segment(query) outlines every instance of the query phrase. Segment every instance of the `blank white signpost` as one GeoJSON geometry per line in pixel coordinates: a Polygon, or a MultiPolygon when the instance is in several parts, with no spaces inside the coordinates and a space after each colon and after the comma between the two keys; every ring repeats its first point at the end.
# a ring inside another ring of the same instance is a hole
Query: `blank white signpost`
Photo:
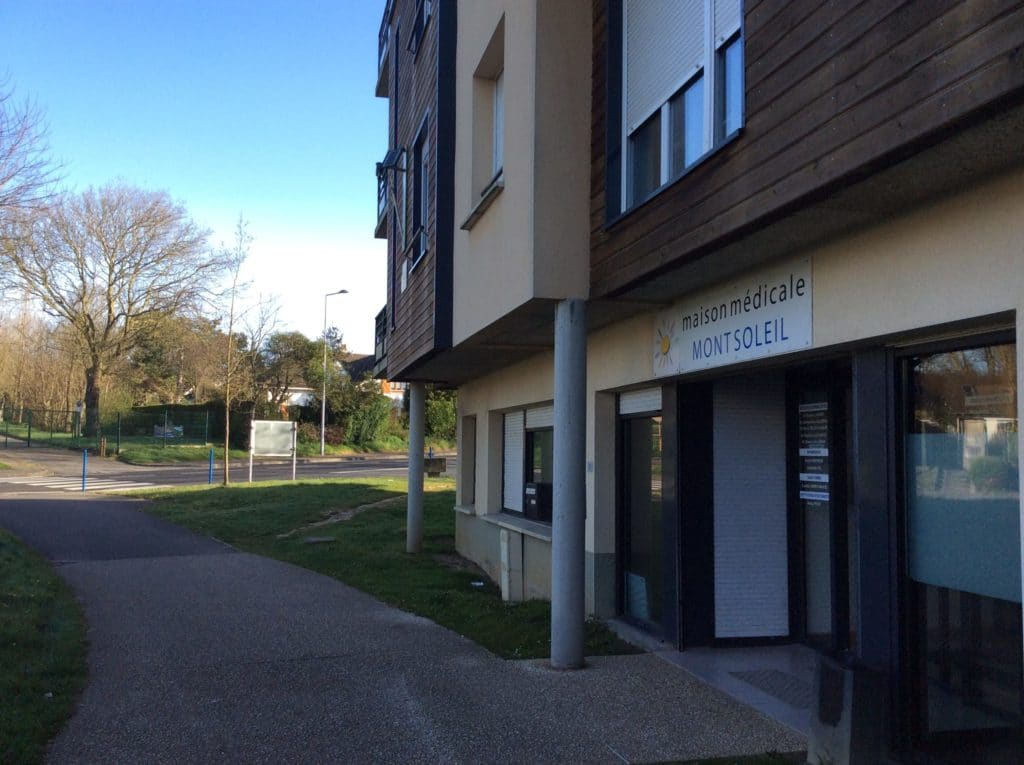
{"type": "Polygon", "coordinates": [[[249,484],[253,478],[253,465],[254,457],[292,457],[292,480],[296,480],[296,451],[297,423],[289,421],[266,421],[252,420],[250,425],[249,476],[249,484]]]}

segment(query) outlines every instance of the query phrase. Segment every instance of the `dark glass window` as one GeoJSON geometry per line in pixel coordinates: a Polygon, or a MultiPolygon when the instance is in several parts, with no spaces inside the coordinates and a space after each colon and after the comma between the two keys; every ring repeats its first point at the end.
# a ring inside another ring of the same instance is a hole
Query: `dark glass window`
{"type": "Polygon", "coordinates": [[[719,73],[718,79],[719,91],[717,109],[717,133],[716,144],[741,128],[743,119],[744,79],[743,47],[741,38],[737,37],[718,50],[719,73]]]}
{"type": "Polygon", "coordinates": [[[699,75],[670,100],[671,139],[671,175],[675,176],[694,163],[704,152],[704,77],[699,75]]]}
{"type": "Polygon", "coordinates": [[[918,356],[909,360],[906,447],[907,561],[912,593],[912,643],[918,745],[940,756],[944,763],[1020,763],[1022,732],[1022,653],[1020,505],[1018,463],[1017,378],[1013,343],[918,356]]]}
{"type": "Polygon", "coordinates": [[[427,248],[426,229],[429,206],[429,178],[428,169],[429,153],[427,149],[426,132],[427,126],[425,123],[414,145],[413,154],[413,177],[412,181],[413,189],[411,232],[413,245],[410,257],[414,265],[425,253],[427,248]]]}
{"type": "Polygon", "coordinates": [[[629,144],[631,173],[630,198],[632,203],[639,203],[661,185],[661,121],[660,110],[656,112],[630,136],[629,144]]]}
{"type": "Polygon", "coordinates": [[[662,441],[661,416],[629,418],[622,422],[623,434],[622,450],[624,465],[621,526],[623,537],[621,548],[622,614],[660,631],[662,619],[663,578],[662,481],[662,441]]]}
{"type": "Polygon", "coordinates": [[[526,431],[526,463],[525,467],[526,479],[524,511],[527,518],[545,522],[551,522],[552,503],[553,460],[553,429],[526,431]]]}

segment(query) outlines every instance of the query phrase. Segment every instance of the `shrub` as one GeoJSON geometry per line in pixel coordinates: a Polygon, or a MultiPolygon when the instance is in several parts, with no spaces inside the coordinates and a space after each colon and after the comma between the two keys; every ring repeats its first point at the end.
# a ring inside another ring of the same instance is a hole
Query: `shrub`
{"type": "Polygon", "coordinates": [[[319,430],[315,424],[311,422],[299,422],[297,430],[297,439],[299,443],[319,443],[319,430]]]}
{"type": "Polygon", "coordinates": [[[334,446],[343,444],[345,441],[346,431],[344,426],[339,424],[327,424],[324,433],[324,439],[326,444],[334,446]]]}
{"type": "Polygon", "coordinates": [[[385,396],[374,393],[363,398],[358,407],[352,410],[348,418],[348,436],[351,443],[358,445],[367,445],[381,438],[386,431],[391,413],[391,407],[390,400],[385,396]]]}
{"type": "Polygon", "coordinates": [[[1002,459],[984,456],[974,459],[968,470],[971,482],[978,491],[986,492],[1015,489],[1017,482],[1017,475],[1012,466],[1002,459]]]}

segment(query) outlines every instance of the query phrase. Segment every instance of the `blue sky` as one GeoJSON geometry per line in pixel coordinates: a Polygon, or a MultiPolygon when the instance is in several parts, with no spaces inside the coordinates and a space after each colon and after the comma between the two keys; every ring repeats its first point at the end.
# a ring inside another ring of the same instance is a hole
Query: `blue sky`
{"type": "Polygon", "coordinates": [[[273,294],[280,298],[282,326],[315,336],[322,330],[324,293],[347,287],[351,294],[329,299],[329,323],[339,326],[352,350],[373,352],[373,315],[385,304],[385,247],[372,237],[377,208],[374,164],[386,150],[386,101],[372,96],[376,78],[377,32],[385,0],[0,0],[0,69],[21,98],[32,97],[46,114],[52,156],[64,163],[67,187],[81,189],[121,179],[144,188],[166,190],[214,233],[210,243],[229,242],[239,213],[245,216],[254,239],[245,275],[252,284],[250,295],[273,294]]]}

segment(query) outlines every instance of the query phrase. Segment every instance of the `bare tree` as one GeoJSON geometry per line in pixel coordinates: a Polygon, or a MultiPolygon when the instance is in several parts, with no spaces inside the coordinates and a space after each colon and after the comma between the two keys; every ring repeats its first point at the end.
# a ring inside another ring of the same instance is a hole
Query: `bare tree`
{"type": "Polygon", "coordinates": [[[224,390],[225,415],[224,428],[224,451],[223,484],[227,486],[230,482],[230,422],[231,404],[233,396],[232,381],[244,362],[243,357],[234,350],[237,340],[235,336],[235,325],[239,318],[236,309],[240,290],[244,290],[245,285],[240,282],[241,267],[248,256],[249,248],[253,238],[248,232],[247,223],[241,214],[236,225],[234,246],[230,249],[222,247],[222,257],[229,265],[231,276],[231,284],[228,295],[224,390]]]}
{"type": "Polygon", "coordinates": [[[23,214],[28,211],[36,210],[45,205],[51,198],[57,171],[49,159],[44,126],[41,112],[31,102],[15,103],[13,92],[4,81],[0,81],[0,224],[11,214],[23,214]]]}
{"type": "Polygon", "coordinates": [[[207,232],[199,228],[165,192],[149,192],[125,185],[117,184],[75,195],[63,195],[40,214],[22,217],[14,244],[0,248],[0,277],[39,301],[45,313],[69,324],[78,340],[85,363],[85,434],[98,435],[101,382],[105,372],[114,362],[125,357],[167,317],[199,308],[204,291],[216,286],[229,263],[225,253],[210,253],[206,246],[207,232]]]}

